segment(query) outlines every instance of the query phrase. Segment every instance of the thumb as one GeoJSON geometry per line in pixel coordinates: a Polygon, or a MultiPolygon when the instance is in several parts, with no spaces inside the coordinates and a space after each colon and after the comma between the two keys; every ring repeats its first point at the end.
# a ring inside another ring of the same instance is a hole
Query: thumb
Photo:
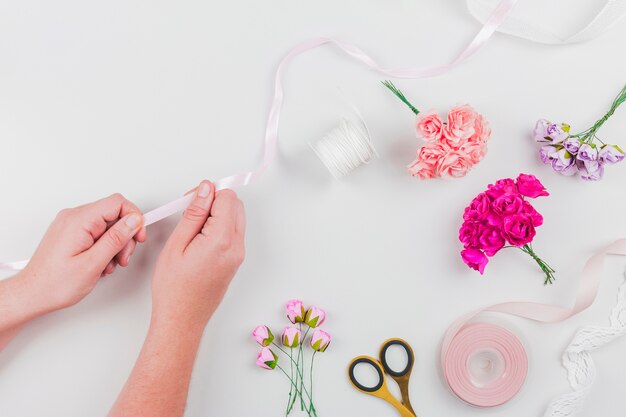
{"type": "Polygon", "coordinates": [[[208,219],[215,194],[215,186],[210,182],[204,179],[200,184],[195,191],[195,195],[193,200],[184,212],[182,217],[169,239],[168,244],[175,246],[180,250],[184,250],[189,244],[201,231],[208,219]]]}
{"type": "Polygon", "coordinates": [[[144,222],[143,217],[140,213],[130,213],[119,220],[104,233],[87,252],[89,254],[91,263],[100,270],[104,270],[107,265],[126,245],[142,227],[144,222]]]}

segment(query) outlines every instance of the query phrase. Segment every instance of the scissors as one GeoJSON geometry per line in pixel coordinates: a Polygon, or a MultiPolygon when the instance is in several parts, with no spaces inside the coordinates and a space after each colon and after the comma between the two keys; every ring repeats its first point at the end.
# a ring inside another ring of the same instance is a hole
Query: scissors
{"type": "Polygon", "coordinates": [[[348,376],[353,386],[360,392],[380,398],[386,401],[396,408],[402,417],[417,417],[411,405],[409,398],[409,381],[414,362],[414,354],[410,345],[404,340],[397,338],[392,338],[384,342],[381,347],[379,355],[380,361],[368,356],[358,356],[351,361],[348,370],[348,376]],[[386,358],[387,350],[392,346],[400,346],[406,351],[407,357],[407,363],[404,369],[399,372],[395,371],[389,367],[386,358]],[[354,372],[355,367],[360,364],[367,364],[373,367],[378,374],[378,383],[372,387],[368,387],[361,384],[357,379],[354,372]],[[389,375],[398,385],[400,389],[402,400],[398,400],[390,393],[385,380],[384,374],[389,375]]]}

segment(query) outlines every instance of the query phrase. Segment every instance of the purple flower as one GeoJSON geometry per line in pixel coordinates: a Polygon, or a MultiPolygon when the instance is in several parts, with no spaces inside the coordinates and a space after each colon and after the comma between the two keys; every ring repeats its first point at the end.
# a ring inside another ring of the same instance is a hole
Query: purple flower
{"type": "Polygon", "coordinates": [[[533,138],[536,142],[559,143],[568,138],[569,134],[568,134],[570,127],[564,123],[553,123],[545,119],[539,119],[536,124],[533,133],[533,138]]]}
{"type": "Polygon", "coordinates": [[[568,176],[574,175],[578,170],[575,158],[565,148],[561,148],[558,152],[556,158],[552,162],[552,166],[553,170],[563,175],[568,176]]]}
{"type": "Polygon", "coordinates": [[[581,179],[588,181],[597,181],[602,179],[604,172],[604,168],[603,164],[597,161],[577,161],[577,165],[580,172],[581,179]]]}
{"type": "Polygon", "coordinates": [[[567,138],[563,143],[563,145],[567,151],[571,153],[572,155],[576,155],[578,152],[581,146],[581,142],[577,139],[573,138],[567,138]]]}
{"type": "Polygon", "coordinates": [[[543,163],[546,164],[550,164],[553,160],[557,158],[558,149],[554,146],[552,145],[546,145],[542,147],[541,146],[539,153],[540,158],[543,163]]]}
{"type": "Polygon", "coordinates": [[[622,161],[625,157],[624,151],[623,151],[616,145],[605,145],[600,149],[598,156],[600,162],[606,165],[611,165],[622,161]]]}
{"type": "Polygon", "coordinates": [[[583,143],[580,147],[576,158],[581,161],[596,161],[598,158],[598,152],[596,146],[592,144],[583,143]]]}

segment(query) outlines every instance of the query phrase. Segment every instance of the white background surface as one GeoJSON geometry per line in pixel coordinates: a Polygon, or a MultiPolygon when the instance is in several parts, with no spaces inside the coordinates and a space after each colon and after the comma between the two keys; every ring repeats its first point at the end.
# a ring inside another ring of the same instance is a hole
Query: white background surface
{"type": "MultiPolygon", "coordinates": [[[[585,129],[601,116],[625,81],[626,59],[623,50],[626,24],[582,46],[545,46],[497,34],[484,49],[455,71],[434,79],[396,82],[419,108],[444,110],[457,103],[470,102],[492,122],[493,134],[488,157],[464,180],[418,182],[403,171],[416,149],[411,112],[378,83],[382,78],[327,47],[298,58],[286,73],[286,95],[278,160],[256,185],[239,191],[248,211],[247,258],[221,306],[207,328],[194,373],[187,416],[280,416],[288,387],[281,376],[254,367],[257,349],[248,334],[255,325],[266,322],[278,332],[284,324],[282,304],[294,296],[328,309],[327,330],[335,336],[331,349],[317,360],[316,394],[319,416],[393,416],[396,412],[383,402],[358,393],[349,385],[345,370],[352,356],[376,353],[382,340],[395,336],[408,339],[417,354],[411,389],[412,403],[420,416],[539,416],[552,397],[569,389],[559,356],[580,324],[607,324],[625,260],[611,258],[597,302],[581,315],[562,324],[544,325],[502,318],[519,330],[530,352],[530,369],[526,386],[513,402],[490,411],[470,408],[448,392],[439,375],[437,356],[441,337],[452,320],[471,309],[507,300],[529,300],[571,305],[583,261],[602,246],[624,235],[626,165],[609,168],[602,183],[587,183],[557,176],[539,163],[529,133],[538,117],[569,121],[575,130],[585,129]],[[536,173],[553,195],[534,204],[546,218],[535,241],[536,251],[558,269],[558,283],[545,289],[540,271],[524,254],[505,250],[490,262],[484,278],[466,268],[458,256],[457,232],[464,206],[491,181],[521,172],[536,173]],[[307,145],[338,123],[342,106],[338,86],[362,110],[382,158],[340,182],[334,181],[307,145]]],[[[147,210],[175,198],[205,177],[214,179],[253,167],[259,159],[275,64],[291,45],[312,36],[330,35],[353,41],[387,66],[439,64],[454,58],[479,28],[460,1],[409,0],[227,1],[1,1],[0,6],[0,190],[0,257],[9,261],[29,257],[56,211],[119,191],[147,210]]],[[[77,416],[105,415],[124,383],[143,342],[150,316],[150,275],[156,257],[176,219],[170,219],[149,228],[149,242],[139,249],[132,266],[106,279],[79,305],[33,322],[0,356],[0,417],[77,416]]],[[[585,411],[585,416],[625,415],[626,340],[619,340],[593,354],[600,371],[585,411]]],[[[517,11],[566,35],[580,29],[603,3],[524,0],[517,11]]],[[[602,136],[625,146],[625,107],[603,129],[602,136]]]]}

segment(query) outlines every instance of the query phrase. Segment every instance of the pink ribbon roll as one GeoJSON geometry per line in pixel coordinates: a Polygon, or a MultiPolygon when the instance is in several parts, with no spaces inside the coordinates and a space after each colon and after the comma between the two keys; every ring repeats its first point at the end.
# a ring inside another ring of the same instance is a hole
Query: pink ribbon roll
{"type": "Polygon", "coordinates": [[[516,395],[523,385],[528,371],[528,358],[523,345],[513,333],[503,327],[487,323],[473,323],[465,326],[457,333],[450,343],[443,359],[443,370],[445,379],[452,391],[461,399],[471,405],[478,407],[492,407],[500,405],[508,401],[516,395]]]}
{"type": "Polygon", "coordinates": [[[504,313],[545,323],[554,323],[563,321],[587,309],[594,301],[600,285],[605,258],[609,255],[626,256],[626,239],[618,239],[589,258],[584,265],[574,305],[570,308],[547,304],[527,302],[510,302],[497,304],[465,314],[451,325],[444,336],[441,352],[441,362],[445,380],[454,393],[465,402],[480,407],[493,407],[505,403],[517,393],[523,384],[528,366],[528,360],[523,345],[515,335],[503,327],[492,324],[476,323],[474,319],[483,312],[491,312],[504,313]],[[481,369],[481,363],[487,367],[481,369]],[[480,374],[485,378],[479,379],[480,374]]]}

